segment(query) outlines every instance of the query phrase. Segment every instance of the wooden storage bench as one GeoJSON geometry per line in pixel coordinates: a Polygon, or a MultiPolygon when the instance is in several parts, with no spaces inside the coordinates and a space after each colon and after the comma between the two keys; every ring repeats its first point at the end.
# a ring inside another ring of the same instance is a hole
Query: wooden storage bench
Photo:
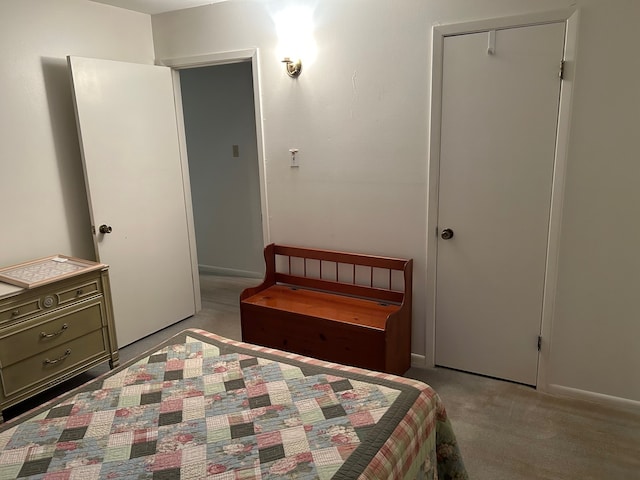
{"type": "Polygon", "coordinates": [[[266,272],[264,281],[256,287],[245,289],[240,296],[242,339],[247,342],[288,351],[329,361],[402,375],[410,366],[412,302],[412,260],[399,259],[325,250],[270,244],[265,249],[266,272]]]}

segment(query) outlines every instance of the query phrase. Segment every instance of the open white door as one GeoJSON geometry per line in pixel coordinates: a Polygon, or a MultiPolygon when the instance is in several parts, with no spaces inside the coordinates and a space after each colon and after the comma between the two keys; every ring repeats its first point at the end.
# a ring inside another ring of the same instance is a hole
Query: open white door
{"type": "Polygon", "coordinates": [[[171,69],[165,67],[74,57],[69,57],[77,120],[97,258],[110,266],[110,273],[116,329],[119,346],[123,346],[185,318],[195,314],[195,293],[190,244],[171,69]],[[111,227],[111,233],[100,233],[100,226],[111,227]]]}

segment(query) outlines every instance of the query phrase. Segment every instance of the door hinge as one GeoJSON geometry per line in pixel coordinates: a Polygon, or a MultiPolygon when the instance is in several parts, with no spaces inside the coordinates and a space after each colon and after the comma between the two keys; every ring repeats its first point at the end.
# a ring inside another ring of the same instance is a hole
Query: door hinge
{"type": "Polygon", "coordinates": [[[562,81],[564,79],[565,67],[565,62],[563,59],[560,63],[559,77],[562,81]]]}
{"type": "Polygon", "coordinates": [[[542,341],[542,337],[540,336],[538,336],[537,343],[537,347],[538,351],[541,351],[542,341]]]}

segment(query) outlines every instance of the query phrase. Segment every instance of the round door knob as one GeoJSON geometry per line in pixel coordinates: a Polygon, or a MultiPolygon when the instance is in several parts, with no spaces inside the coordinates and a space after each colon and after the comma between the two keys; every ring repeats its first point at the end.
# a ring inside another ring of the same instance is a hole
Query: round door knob
{"type": "Polygon", "coordinates": [[[99,232],[103,234],[107,234],[112,232],[112,227],[104,224],[99,227],[99,232]]]}
{"type": "Polygon", "coordinates": [[[441,234],[441,238],[445,240],[447,240],[453,238],[454,234],[453,230],[449,228],[446,228],[442,230],[441,234]]]}

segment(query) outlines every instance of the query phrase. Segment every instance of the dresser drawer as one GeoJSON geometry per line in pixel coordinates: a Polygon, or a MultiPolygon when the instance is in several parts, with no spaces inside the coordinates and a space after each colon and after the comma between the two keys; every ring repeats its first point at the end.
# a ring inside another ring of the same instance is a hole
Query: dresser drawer
{"type": "Polygon", "coordinates": [[[40,297],[36,297],[34,298],[22,298],[18,301],[10,302],[3,302],[0,306],[0,323],[13,320],[18,320],[37,313],[43,310],[40,303],[40,297]]]}
{"type": "Polygon", "coordinates": [[[101,329],[103,325],[102,319],[104,315],[100,298],[57,310],[5,329],[0,332],[0,364],[3,369],[28,357],[33,356],[93,331],[101,329]]]}
{"type": "Polygon", "coordinates": [[[61,305],[101,293],[101,288],[100,284],[96,279],[85,283],[74,285],[57,293],[58,303],[61,305]]]}
{"type": "Polygon", "coordinates": [[[2,369],[0,372],[4,394],[7,397],[16,393],[20,390],[41,382],[61,376],[67,371],[71,370],[81,365],[93,357],[97,357],[106,352],[105,341],[102,328],[100,329],[45,351],[2,369]]]}
{"type": "Polygon", "coordinates": [[[67,279],[53,284],[47,285],[30,290],[24,290],[23,293],[0,300],[0,324],[8,322],[26,320],[33,316],[61,307],[99,295],[103,295],[103,287],[101,277],[91,273],[77,278],[67,279]]]}

